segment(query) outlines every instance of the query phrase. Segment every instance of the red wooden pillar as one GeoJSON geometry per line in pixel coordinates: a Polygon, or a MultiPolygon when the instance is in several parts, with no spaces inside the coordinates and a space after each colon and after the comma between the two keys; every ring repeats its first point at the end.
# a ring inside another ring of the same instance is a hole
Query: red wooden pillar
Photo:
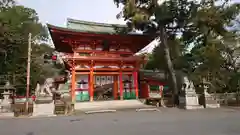
{"type": "Polygon", "coordinates": [[[71,82],[71,95],[72,103],[75,103],[75,96],[76,82],[76,73],[74,65],[72,68],[71,75],[72,73],[71,82]]]}
{"type": "Polygon", "coordinates": [[[88,88],[89,100],[90,102],[90,97],[91,89],[91,85],[90,78],[90,74],[88,74],[88,88]]]}
{"type": "Polygon", "coordinates": [[[115,95],[113,95],[115,100],[117,100],[118,96],[118,76],[116,75],[114,75],[114,89],[113,94],[115,95]]]}
{"type": "Polygon", "coordinates": [[[90,102],[94,101],[93,100],[94,92],[94,85],[93,87],[94,83],[94,78],[93,74],[93,70],[92,66],[90,70],[89,81],[89,88],[90,102]]]}
{"type": "Polygon", "coordinates": [[[76,83],[76,75],[75,66],[76,64],[74,58],[76,54],[74,51],[72,58],[73,58],[72,63],[71,76],[72,74],[71,81],[71,99],[73,104],[74,104],[76,100],[75,101],[76,95],[75,97],[76,83]]]}
{"type": "Polygon", "coordinates": [[[134,71],[133,74],[134,83],[135,87],[136,99],[138,99],[139,95],[139,94],[138,91],[139,93],[138,88],[139,90],[138,85],[138,72],[136,71],[134,71]]]}
{"type": "Polygon", "coordinates": [[[139,96],[139,97],[144,98],[148,98],[149,96],[149,84],[148,86],[147,82],[144,82],[139,85],[141,85],[141,89],[140,93],[141,93],[139,96]]]}
{"type": "Polygon", "coordinates": [[[120,100],[123,100],[123,81],[122,76],[123,78],[122,71],[120,69],[119,77],[119,81],[120,95],[120,100]]]}

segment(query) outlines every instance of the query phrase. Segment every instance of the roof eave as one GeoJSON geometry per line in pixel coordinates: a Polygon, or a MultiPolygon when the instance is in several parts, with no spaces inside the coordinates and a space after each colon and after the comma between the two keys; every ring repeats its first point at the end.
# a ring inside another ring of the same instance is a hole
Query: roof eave
{"type": "Polygon", "coordinates": [[[54,29],[71,32],[75,32],[86,33],[101,34],[112,35],[120,35],[135,36],[151,36],[147,34],[142,34],[130,32],[125,34],[121,33],[115,33],[101,32],[86,31],[84,31],[76,29],[66,28],[53,25],[49,24],[47,24],[47,26],[51,34],[51,30],[49,29],[54,29]]]}

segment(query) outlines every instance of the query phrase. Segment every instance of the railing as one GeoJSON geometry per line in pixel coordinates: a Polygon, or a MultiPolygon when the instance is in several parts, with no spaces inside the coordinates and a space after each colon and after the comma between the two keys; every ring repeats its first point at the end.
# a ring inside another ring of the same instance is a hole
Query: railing
{"type": "Polygon", "coordinates": [[[15,117],[22,116],[31,115],[33,112],[33,104],[31,103],[29,103],[27,112],[26,109],[26,104],[24,103],[20,103],[16,104],[12,104],[11,106],[13,113],[14,111],[14,115],[15,117]]]}

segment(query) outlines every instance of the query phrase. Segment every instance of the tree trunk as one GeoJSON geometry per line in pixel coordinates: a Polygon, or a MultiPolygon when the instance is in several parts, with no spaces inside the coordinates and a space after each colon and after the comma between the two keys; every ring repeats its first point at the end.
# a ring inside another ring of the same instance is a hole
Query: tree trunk
{"type": "Polygon", "coordinates": [[[173,96],[172,98],[174,106],[177,102],[178,98],[177,99],[178,94],[178,90],[177,83],[176,74],[174,69],[173,66],[170,55],[170,51],[169,47],[167,43],[167,38],[165,28],[164,26],[160,26],[160,36],[159,34],[160,38],[161,44],[163,47],[164,51],[164,55],[167,65],[167,69],[168,67],[169,74],[171,78],[172,85],[173,91],[172,96],[173,96]]]}

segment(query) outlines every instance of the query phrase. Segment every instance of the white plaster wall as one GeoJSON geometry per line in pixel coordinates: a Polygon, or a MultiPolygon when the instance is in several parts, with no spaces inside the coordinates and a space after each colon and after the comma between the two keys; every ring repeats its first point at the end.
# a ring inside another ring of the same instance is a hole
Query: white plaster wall
{"type": "Polygon", "coordinates": [[[94,78],[95,80],[94,81],[96,85],[100,85],[109,84],[114,82],[113,76],[95,76],[94,78]]]}
{"type": "MultiPolygon", "coordinates": [[[[88,75],[76,75],[76,85],[77,87],[75,88],[88,89],[89,87],[88,82],[89,78],[88,80],[88,75]],[[81,82],[79,81],[83,80],[88,83],[85,83],[87,84],[77,84],[77,82],[81,82]]],[[[101,85],[112,83],[114,82],[114,77],[112,76],[94,76],[94,83],[97,85],[103,84],[101,85]]],[[[130,84],[124,84],[123,88],[128,88],[129,90],[130,86],[131,84],[132,86],[131,85],[133,91],[135,89],[132,87],[136,86],[134,84],[133,76],[131,76],[130,81],[132,81],[132,83],[130,84]]],[[[123,80],[128,80],[129,78],[129,76],[127,75],[123,75],[123,79],[121,80],[125,81],[123,80]]],[[[118,87],[119,85],[120,87],[120,84],[118,80],[118,87]]],[[[120,91],[119,87],[118,88],[118,91],[120,91]]],[[[119,76],[118,79],[119,80],[119,76]]]]}
{"type": "Polygon", "coordinates": [[[77,88],[86,89],[90,88],[89,87],[88,82],[89,84],[88,79],[88,75],[76,75],[76,80],[76,84],[77,88]],[[83,80],[88,83],[85,84],[78,84],[77,82],[81,82],[79,81],[83,80]]]}
{"type": "Polygon", "coordinates": [[[130,89],[128,88],[132,87],[132,91],[134,90],[133,86],[134,88],[134,83],[133,76],[130,77],[130,79],[128,75],[123,75],[123,80],[122,78],[123,82],[125,80],[129,80],[133,83],[129,84],[124,84],[123,86],[123,90],[127,89],[127,91],[130,91],[130,89]],[[131,85],[132,85],[132,86],[131,87],[131,85]]]}

